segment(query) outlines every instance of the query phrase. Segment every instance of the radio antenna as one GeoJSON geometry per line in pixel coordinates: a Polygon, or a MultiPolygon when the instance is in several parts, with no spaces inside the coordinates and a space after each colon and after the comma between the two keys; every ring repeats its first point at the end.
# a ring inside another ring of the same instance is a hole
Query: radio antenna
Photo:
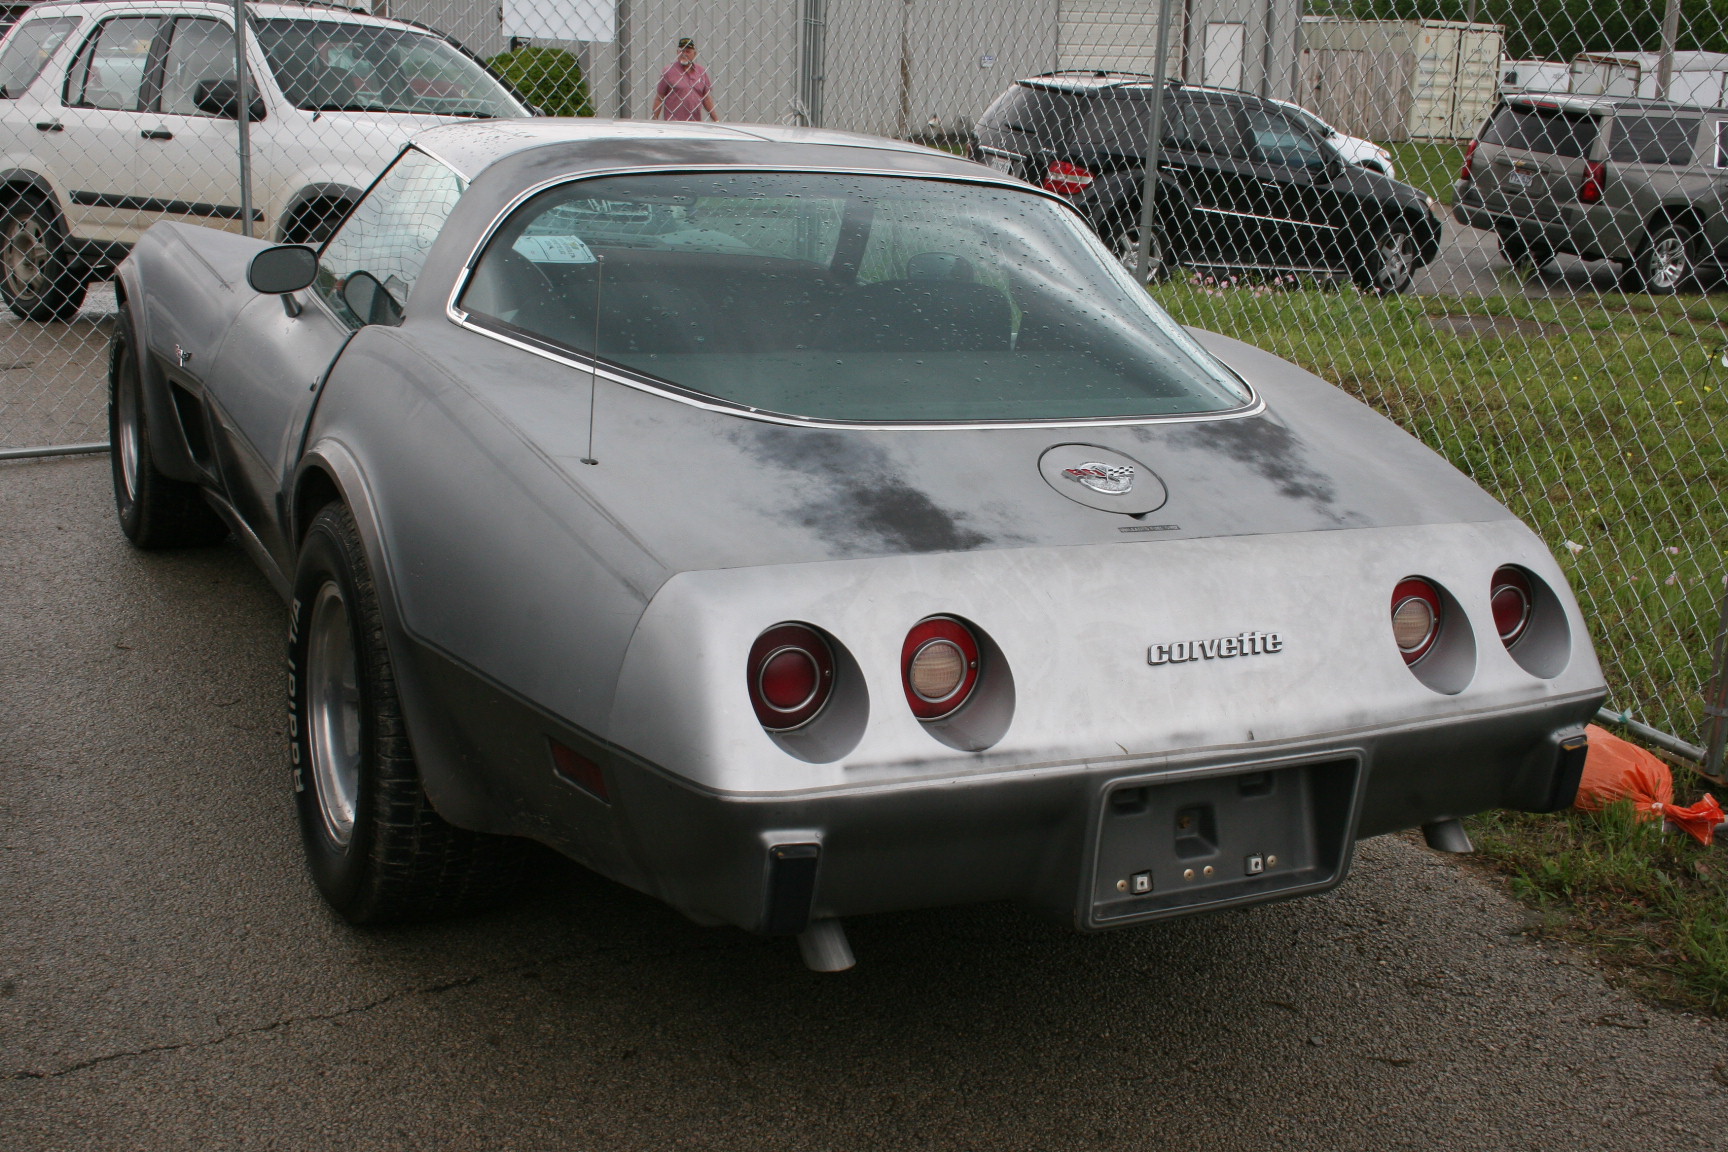
{"type": "Polygon", "coordinates": [[[579,461],[587,465],[598,465],[594,453],[594,428],[600,344],[600,329],[604,258],[596,252],[596,284],[593,339],[591,350],[591,381],[587,455],[579,461]]]}

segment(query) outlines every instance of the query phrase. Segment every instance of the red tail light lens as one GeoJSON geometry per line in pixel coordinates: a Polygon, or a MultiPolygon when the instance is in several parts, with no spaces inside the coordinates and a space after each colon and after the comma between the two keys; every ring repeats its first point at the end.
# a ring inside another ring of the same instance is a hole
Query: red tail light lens
{"type": "Polygon", "coordinates": [[[1524,634],[1528,627],[1533,610],[1534,598],[1530,580],[1519,568],[1505,565],[1495,572],[1492,579],[1490,603],[1496,630],[1506,647],[1511,648],[1524,634]]]}
{"type": "Polygon", "coordinates": [[[1460,171],[1460,179],[1466,181],[1473,180],[1472,163],[1473,157],[1480,141],[1473,139],[1468,143],[1464,156],[1463,164],[1460,171]]]}
{"type": "Polygon", "coordinates": [[[1413,665],[1429,652],[1439,634],[1443,615],[1443,602],[1437,589],[1425,579],[1410,576],[1396,584],[1391,603],[1391,616],[1394,638],[1407,665],[1413,665]]]}
{"type": "Polygon", "coordinates": [[[752,705],[761,724],[771,731],[789,731],[811,722],[822,710],[832,693],[834,682],[834,661],[831,648],[820,633],[805,624],[783,623],[764,631],[752,645],[747,666],[748,683],[752,705]]]}
{"type": "Polygon", "coordinates": [[[936,720],[951,714],[965,704],[977,685],[980,666],[979,642],[968,627],[951,617],[939,616],[922,620],[910,630],[903,644],[901,663],[905,693],[911,710],[920,720],[936,720]]]}
{"type": "Polygon", "coordinates": [[[1585,176],[1579,190],[1578,198],[1581,203],[1592,204],[1599,202],[1603,199],[1605,179],[1605,162],[1597,161],[1588,163],[1585,176]]]}
{"type": "Polygon", "coordinates": [[[1058,161],[1050,164],[1041,187],[1065,196],[1073,196],[1083,191],[1093,183],[1094,175],[1085,167],[1068,162],[1058,161]]]}

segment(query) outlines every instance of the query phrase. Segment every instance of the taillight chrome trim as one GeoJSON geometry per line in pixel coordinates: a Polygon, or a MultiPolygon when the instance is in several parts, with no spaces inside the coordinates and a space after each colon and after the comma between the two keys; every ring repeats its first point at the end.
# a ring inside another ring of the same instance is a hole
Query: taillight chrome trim
{"type": "Polygon", "coordinates": [[[1534,614],[1535,589],[1528,575],[1515,565],[1505,565],[1495,571],[1491,579],[1489,599],[1490,612],[1496,631],[1505,647],[1510,649],[1522,639],[1527,632],[1534,614]],[[1521,603],[1517,621],[1509,628],[1502,627],[1498,605],[1506,593],[1515,594],[1521,603]]]}
{"type": "Polygon", "coordinates": [[[951,715],[966,704],[978,686],[982,662],[980,642],[970,627],[958,619],[948,616],[932,616],[921,620],[909,630],[902,645],[901,664],[902,686],[910,709],[920,721],[936,721],[951,715]],[[912,665],[919,655],[934,646],[943,644],[956,648],[964,662],[964,673],[954,689],[939,698],[926,697],[912,685],[912,665]]]}
{"type": "Polygon", "coordinates": [[[815,627],[797,622],[783,622],[764,630],[752,644],[746,667],[747,690],[757,719],[767,731],[777,733],[794,731],[811,723],[823,712],[833,694],[835,661],[833,650],[827,638],[815,627]],[[814,686],[809,694],[795,707],[781,707],[769,699],[763,681],[771,660],[790,652],[798,652],[809,659],[816,673],[814,686]]]}
{"type": "Polygon", "coordinates": [[[1389,619],[1395,621],[1400,611],[1412,602],[1419,602],[1429,610],[1430,620],[1425,634],[1416,644],[1408,646],[1398,643],[1394,632],[1394,642],[1406,665],[1413,666],[1425,657],[1433,648],[1445,624],[1444,601],[1437,586],[1425,578],[1412,576],[1399,581],[1393,590],[1389,619]]]}

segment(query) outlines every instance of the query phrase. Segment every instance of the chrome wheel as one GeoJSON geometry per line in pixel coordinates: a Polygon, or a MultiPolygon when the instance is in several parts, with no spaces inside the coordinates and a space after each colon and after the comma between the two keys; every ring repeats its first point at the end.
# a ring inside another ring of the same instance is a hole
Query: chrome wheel
{"type": "Polygon", "coordinates": [[[1407,233],[1397,229],[1383,235],[1376,247],[1376,266],[1374,280],[1375,288],[1383,292],[1396,292],[1402,290],[1409,282],[1415,269],[1416,257],[1414,239],[1407,233]]]}
{"type": "Polygon", "coordinates": [[[137,500],[139,488],[140,430],[139,408],[140,404],[138,369],[135,350],[128,346],[120,351],[121,360],[115,376],[115,390],[117,445],[121,477],[126,499],[137,500]]]}
{"type": "MultiPolygon", "coordinates": [[[[1140,231],[1138,226],[1123,228],[1116,233],[1111,242],[1112,251],[1131,276],[1135,275],[1138,258],[1140,231]]],[[[1157,283],[1167,279],[1171,271],[1164,238],[1160,230],[1153,228],[1146,267],[1145,283],[1157,283]]]]}
{"type": "Polygon", "coordinates": [[[50,270],[53,240],[47,224],[38,214],[21,214],[9,217],[0,228],[0,283],[9,298],[16,299],[45,295],[53,285],[50,270]]]}
{"type": "Polygon", "coordinates": [[[310,757],[315,795],[326,833],[333,844],[345,849],[353,837],[358,796],[362,748],[359,674],[348,607],[339,586],[332,580],[324,583],[316,595],[309,618],[306,697],[310,757]]]}
{"type": "Polygon", "coordinates": [[[1664,292],[1674,291],[1682,283],[1691,268],[1686,237],[1676,232],[1666,232],[1653,243],[1648,260],[1647,284],[1652,288],[1664,292]]]}

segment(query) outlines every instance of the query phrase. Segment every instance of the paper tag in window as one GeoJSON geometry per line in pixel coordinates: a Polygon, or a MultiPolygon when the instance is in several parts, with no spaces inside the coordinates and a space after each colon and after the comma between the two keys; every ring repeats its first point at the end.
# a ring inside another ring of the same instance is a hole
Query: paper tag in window
{"type": "Polygon", "coordinates": [[[595,256],[579,236],[523,235],[513,245],[513,250],[533,263],[568,264],[583,264],[596,262],[595,256]]]}

